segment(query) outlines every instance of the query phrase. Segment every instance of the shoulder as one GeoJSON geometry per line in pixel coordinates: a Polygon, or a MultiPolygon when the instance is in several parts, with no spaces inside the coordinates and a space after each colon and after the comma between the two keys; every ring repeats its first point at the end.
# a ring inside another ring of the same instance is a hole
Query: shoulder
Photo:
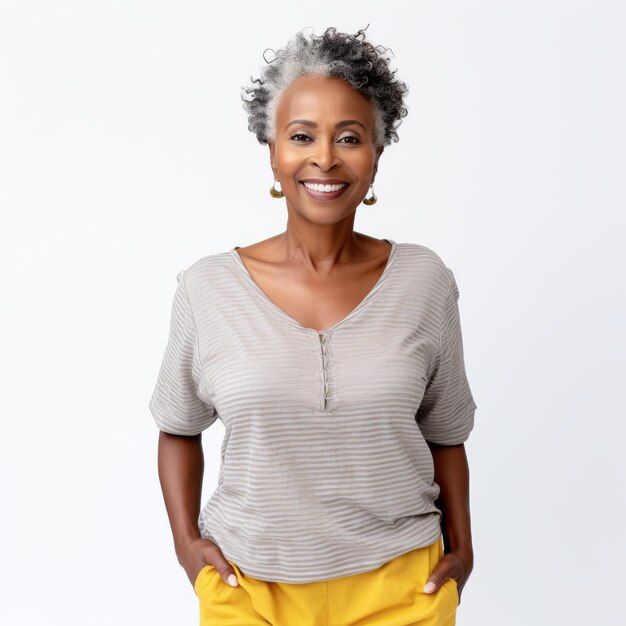
{"type": "Polygon", "coordinates": [[[425,245],[411,242],[397,243],[398,251],[398,257],[397,261],[404,271],[405,278],[417,281],[422,285],[427,285],[437,291],[447,291],[453,281],[453,273],[439,254],[425,245]]]}
{"type": "Polygon", "coordinates": [[[227,251],[203,256],[197,259],[184,268],[177,272],[176,277],[179,289],[183,289],[192,301],[207,295],[208,288],[228,280],[230,271],[232,271],[232,266],[231,251],[227,251]]]}

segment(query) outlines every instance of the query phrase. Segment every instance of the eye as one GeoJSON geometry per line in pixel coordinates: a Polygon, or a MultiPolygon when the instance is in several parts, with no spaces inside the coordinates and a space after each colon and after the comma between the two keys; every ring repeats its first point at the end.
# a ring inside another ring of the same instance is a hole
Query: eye
{"type": "Polygon", "coordinates": [[[306,134],[302,133],[296,133],[289,138],[299,143],[305,143],[305,141],[301,141],[295,138],[301,137],[305,139],[310,139],[306,134]]]}
{"type": "Polygon", "coordinates": [[[345,136],[341,138],[342,140],[345,139],[352,140],[347,142],[348,143],[352,144],[356,144],[360,143],[360,141],[358,137],[354,136],[345,136]]]}

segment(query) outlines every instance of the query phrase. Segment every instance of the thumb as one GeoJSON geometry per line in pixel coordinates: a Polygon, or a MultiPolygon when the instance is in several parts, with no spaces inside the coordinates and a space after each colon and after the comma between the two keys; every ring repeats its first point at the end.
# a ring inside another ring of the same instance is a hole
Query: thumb
{"type": "Polygon", "coordinates": [[[439,566],[435,568],[427,580],[423,588],[423,592],[429,594],[434,592],[450,577],[450,573],[447,572],[447,568],[439,566]]]}
{"type": "Polygon", "coordinates": [[[236,573],[234,569],[226,559],[220,559],[216,565],[216,569],[221,577],[225,582],[231,586],[235,587],[239,585],[238,579],[236,573]]]}
{"type": "Polygon", "coordinates": [[[238,579],[235,571],[230,562],[225,557],[217,543],[211,540],[206,539],[202,540],[207,549],[203,552],[202,557],[204,562],[212,566],[226,583],[234,587],[239,585],[238,579]]]}

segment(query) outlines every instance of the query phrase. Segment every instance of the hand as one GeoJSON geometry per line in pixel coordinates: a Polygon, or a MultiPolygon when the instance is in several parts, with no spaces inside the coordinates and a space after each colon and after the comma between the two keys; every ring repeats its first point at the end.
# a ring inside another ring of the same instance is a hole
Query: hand
{"type": "Polygon", "coordinates": [[[178,558],[193,587],[200,572],[205,566],[210,565],[214,567],[224,581],[231,586],[238,586],[238,582],[236,574],[230,563],[226,560],[219,547],[213,542],[207,539],[199,538],[195,538],[186,543],[178,549],[178,558]]]}
{"type": "Polygon", "coordinates": [[[430,575],[423,589],[424,593],[434,593],[448,578],[452,578],[457,582],[457,586],[460,604],[462,590],[473,568],[473,554],[471,550],[457,549],[443,555],[430,575]]]}

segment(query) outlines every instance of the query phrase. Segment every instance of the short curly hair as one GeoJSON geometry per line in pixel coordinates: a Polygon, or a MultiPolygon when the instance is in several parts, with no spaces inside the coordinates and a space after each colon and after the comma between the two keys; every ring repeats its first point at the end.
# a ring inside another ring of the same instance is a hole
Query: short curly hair
{"type": "Polygon", "coordinates": [[[374,45],[365,39],[365,29],[359,29],[355,35],[338,32],[336,28],[330,27],[319,37],[311,33],[310,39],[301,31],[282,49],[276,51],[272,60],[263,59],[269,64],[262,70],[261,78],[250,77],[250,85],[242,88],[243,107],[248,113],[248,129],[255,134],[259,143],[265,144],[276,139],[276,111],[279,99],[285,89],[299,77],[313,74],[342,79],[373,101],[375,117],[375,142],[377,146],[390,145],[392,141],[399,141],[396,129],[408,112],[403,99],[408,92],[408,86],[394,76],[397,70],[390,70],[390,58],[386,55],[390,49],[374,45]]]}

